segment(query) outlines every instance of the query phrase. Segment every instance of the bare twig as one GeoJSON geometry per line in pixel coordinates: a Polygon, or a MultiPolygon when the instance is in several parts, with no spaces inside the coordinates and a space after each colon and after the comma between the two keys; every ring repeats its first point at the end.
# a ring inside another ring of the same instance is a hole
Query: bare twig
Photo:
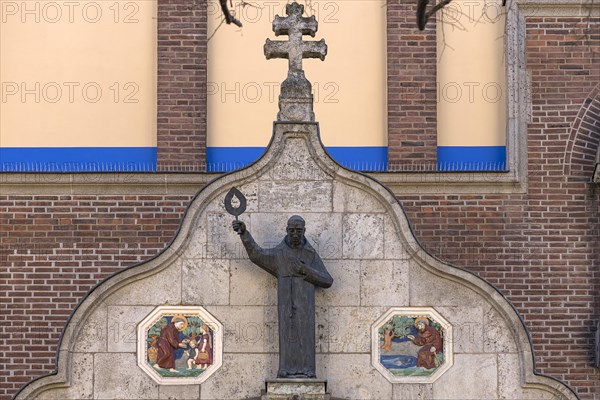
{"type": "Polygon", "coordinates": [[[241,4],[242,8],[248,6],[253,7],[258,9],[262,9],[265,7],[261,7],[255,4],[249,3],[243,0],[240,2],[240,6],[241,4]]]}
{"type": "MultiPolygon", "coordinates": [[[[455,49],[447,43],[446,38],[445,26],[442,22],[441,29],[442,42],[443,46],[440,52],[439,50],[438,62],[438,64],[441,60],[446,49],[447,48],[448,48],[454,51],[455,49]]],[[[439,12],[442,14],[442,18],[440,19],[443,23],[444,19],[444,9],[439,12]]]]}
{"type": "Polygon", "coordinates": [[[225,19],[222,19],[218,26],[215,29],[212,34],[208,37],[207,42],[208,43],[214,36],[219,29],[223,24],[225,21],[225,19]]]}

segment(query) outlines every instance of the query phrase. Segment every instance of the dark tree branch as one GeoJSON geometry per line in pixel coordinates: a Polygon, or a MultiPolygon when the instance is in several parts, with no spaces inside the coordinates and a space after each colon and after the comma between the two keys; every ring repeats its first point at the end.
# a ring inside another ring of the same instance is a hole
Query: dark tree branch
{"type": "Polygon", "coordinates": [[[238,26],[238,27],[242,27],[242,23],[231,15],[227,4],[227,0],[219,0],[222,11],[225,18],[225,20],[226,24],[230,24],[232,23],[238,26]]]}
{"type": "MultiPolygon", "coordinates": [[[[419,30],[424,30],[427,23],[430,17],[438,11],[448,5],[452,0],[443,0],[436,4],[427,11],[427,6],[431,0],[418,0],[416,16],[417,16],[417,25],[419,30]]],[[[506,0],[502,0],[502,6],[506,6],[506,0]]]]}
{"type": "Polygon", "coordinates": [[[443,0],[438,3],[432,7],[429,11],[426,11],[428,5],[431,0],[418,0],[417,11],[417,25],[419,30],[424,30],[427,22],[431,16],[451,2],[453,0],[443,0]]]}

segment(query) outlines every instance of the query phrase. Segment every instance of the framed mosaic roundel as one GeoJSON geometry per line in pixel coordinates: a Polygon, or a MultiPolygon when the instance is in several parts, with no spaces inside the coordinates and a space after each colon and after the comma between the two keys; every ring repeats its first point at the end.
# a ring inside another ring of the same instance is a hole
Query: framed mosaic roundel
{"type": "Polygon", "coordinates": [[[452,327],[437,311],[430,307],[398,307],[390,309],[372,325],[372,365],[391,382],[398,383],[430,383],[434,381],[453,365],[453,348],[452,327]]]}
{"type": "Polygon", "coordinates": [[[159,384],[179,385],[194,384],[201,384],[222,366],[222,349],[223,331],[222,324],[202,307],[190,306],[158,306],[137,327],[137,351],[138,365],[159,384]]]}

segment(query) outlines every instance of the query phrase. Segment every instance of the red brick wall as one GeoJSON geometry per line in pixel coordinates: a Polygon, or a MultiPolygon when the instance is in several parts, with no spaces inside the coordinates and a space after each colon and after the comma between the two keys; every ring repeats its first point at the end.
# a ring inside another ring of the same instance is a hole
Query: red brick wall
{"type": "Polygon", "coordinates": [[[388,158],[392,169],[413,170],[435,170],[437,157],[436,123],[437,119],[436,96],[436,70],[437,66],[436,49],[436,23],[433,17],[424,31],[417,31],[416,26],[416,1],[414,2],[388,2],[387,28],[388,86],[388,158]]]}
{"type": "Polygon", "coordinates": [[[159,0],[158,5],[158,119],[157,124],[158,169],[164,171],[203,171],[206,153],[206,121],[207,39],[206,6],[205,1],[179,0],[159,0]]]}
{"type": "MultiPolygon", "coordinates": [[[[583,400],[600,398],[600,375],[591,367],[595,324],[599,317],[600,281],[599,187],[589,183],[593,159],[600,137],[600,98],[598,94],[600,37],[591,35],[589,21],[569,18],[529,18],[527,22],[528,42],[527,63],[532,79],[532,120],[528,132],[528,192],[523,194],[487,195],[417,195],[400,197],[420,241],[435,255],[472,271],[496,285],[513,303],[524,318],[533,340],[538,371],[565,381],[573,387],[583,400]]],[[[86,291],[110,273],[148,258],[164,247],[173,236],[190,196],[0,196],[0,363],[0,400],[8,400],[25,383],[54,369],[54,355],[60,333],[70,313],[86,291]]],[[[392,4],[390,21],[399,18],[400,7],[392,4]]],[[[390,120],[390,125],[400,133],[399,119],[390,120]]],[[[395,85],[390,80],[390,94],[395,85]]]]}
{"type": "Polygon", "coordinates": [[[17,390],[32,379],[52,372],[55,367],[55,353],[60,335],[69,315],[88,290],[109,274],[153,256],[167,244],[174,235],[190,196],[0,196],[0,364],[0,400],[10,399],[17,390]]]}
{"type": "Polygon", "coordinates": [[[596,154],[600,139],[600,35],[590,30],[600,19],[584,20],[577,18],[527,18],[527,66],[531,73],[532,95],[532,120],[528,128],[528,191],[521,195],[421,195],[400,197],[418,236],[427,249],[439,257],[475,272],[500,289],[521,313],[532,336],[538,372],[563,380],[573,387],[583,400],[600,398],[600,373],[592,367],[595,328],[600,315],[600,202],[600,187],[590,183],[596,154]]]}

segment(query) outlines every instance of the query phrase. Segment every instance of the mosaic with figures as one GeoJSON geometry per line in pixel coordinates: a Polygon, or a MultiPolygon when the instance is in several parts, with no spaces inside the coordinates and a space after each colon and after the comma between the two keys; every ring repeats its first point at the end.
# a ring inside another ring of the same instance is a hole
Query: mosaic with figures
{"type": "Polygon", "coordinates": [[[379,319],[373,326],[373,340],[374,344],[373,365],[392,382],[432,382],[452,364],[452,352],[451,327],[433,308],[395,308],[390,310],[379,319]]]}
{"type": "Polygon", "coordinates": [[[171,307],[166,306],[155,309],[141,324],[138,333],[138,362],[142,368],[159,383],[178,384],[199,383],[203,381],[219,367],[221,362],[221,348],[222,332],[220,323],[201,307],[171,307]]]}

